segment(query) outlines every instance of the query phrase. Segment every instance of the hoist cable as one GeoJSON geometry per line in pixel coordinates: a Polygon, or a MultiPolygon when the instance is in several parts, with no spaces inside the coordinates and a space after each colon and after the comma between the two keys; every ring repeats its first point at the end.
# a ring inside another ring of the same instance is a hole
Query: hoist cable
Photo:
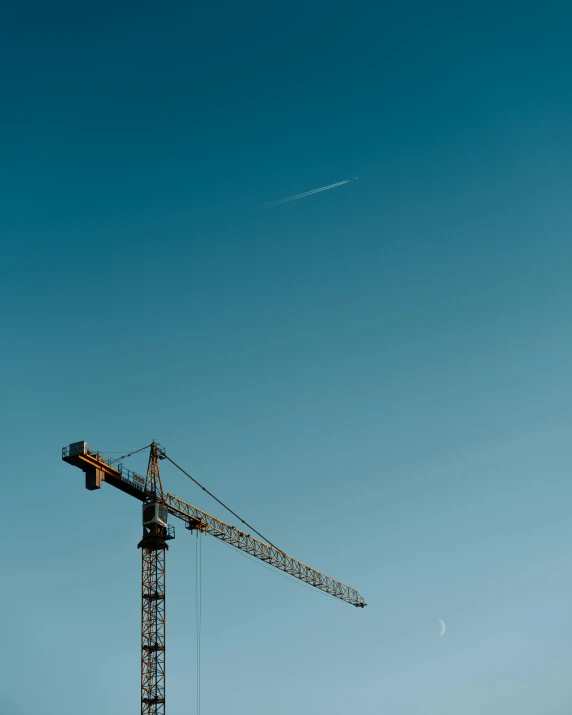
{"type": "Polygon", "coordinates": [[[237,514],[201,484],[193,477],[169,457],[166,453],[165,456],[170,462],[204,491],[246,526],[263,539],[266,543],[282,553],[285,553],[275,545],[268,539],[237,514]]]}

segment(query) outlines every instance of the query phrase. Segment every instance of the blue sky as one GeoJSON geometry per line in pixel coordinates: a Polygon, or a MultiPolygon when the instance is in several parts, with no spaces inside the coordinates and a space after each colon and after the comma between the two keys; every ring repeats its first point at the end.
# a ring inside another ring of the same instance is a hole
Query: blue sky
{"type": "MultiPolygon", "coordinates": [[[[140,505],[109,488],[87,493],[80,473],[60,461],[60,447],[82,438],[103,451],[130,451],[157,438],[175,459],[273,541],[297,558],[357,588],[370,605],[362,611],[290,583],[214,540],[203,539],[202,712],[253,715],[355,712],[366,715],[570,715],[570,500],[571,225],[572,13],[569,3],[291,3],[287,6],[128,2],[79,5],[65,1],[53,6],[33,2],[5,8],[0,26],[1,127],[0,196],[0,294],[3,310],[2,425],[6,500],[3,607],[1,711],[21,715],[46,708],[62,715],[137,712],[139,705],[140,505]],[[360,175],[360,180],[313,197],[258,212],[261,203],[360,175]],[[448,624],[440,639],[438,617],[448,624]]],[[[168,555],[168,714],[195,713],[195,544],[181,527],[168,555]]],[[[169,490],[225,520],[223,511],[164,462],[163,480],[169,490]]],[[[132,468],[144,472],[146,460],[134,458],[132,468]]]]}

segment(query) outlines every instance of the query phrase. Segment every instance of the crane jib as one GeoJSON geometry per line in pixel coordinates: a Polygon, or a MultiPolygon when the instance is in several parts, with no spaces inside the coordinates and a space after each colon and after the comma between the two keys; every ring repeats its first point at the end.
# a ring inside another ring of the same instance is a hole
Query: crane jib
{"type": "Polygon", "coordinates": [[[312,568],[281,551],[255,538],[191,505],[174,495],[165,494],[165,503],[169,512],[173,515],[185,521],[192,519],[202,524],[205,531],[219,539],[312,586],[357,607],[365,607],[367,604],[356,590],[312,568]]]}

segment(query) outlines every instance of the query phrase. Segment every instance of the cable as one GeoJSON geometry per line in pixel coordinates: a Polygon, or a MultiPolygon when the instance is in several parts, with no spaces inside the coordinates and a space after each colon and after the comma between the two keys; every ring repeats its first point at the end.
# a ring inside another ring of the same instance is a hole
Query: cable
{"type": "Polygon", "coordinates": [[[150,447],[151,446],[150,444],[136,450],[117,458],[113,458],[109,463],[112,464],[116,462],[118,462],[135,454],[144,450],[150,447]]]}
{"type": "Polygon", "coordinates": [[[282,553],[285,553],[271,542],[270,540],[255,529],[213,494],[201,484],[193,477],[169,457],[166,453],[165,456],[170,462],[204,491],[234,516],[271,546],[282,553]]]}
{"type": "Polygon", "coordinates": [[[200,533],[197,529],[196,538],[195,579],[196,593],[196,631],[197,637],[196,644],[196,661],[197,703],[196,707],[197,711],[197,715],[200,715],[201,703],[201,642],[202,620],[202,541],[200,538],[200,533]]]}
{"type": "MultiPolygon", "coordinates": [[[[165,453],[165,457],[178,469],[189,478],[198,486],[241,522],[259,536],[267,543],[274,548],[282,553],[285,553],[276,546],[266,537],[257,530],[226,505],[205,487],[201,484],[165,453]]],[[[121,461],[121,460],[131,456],[148,448],[151,445],[146,445],[146,446],[117,458],[110,460],[110,464],[121,461]]]]}

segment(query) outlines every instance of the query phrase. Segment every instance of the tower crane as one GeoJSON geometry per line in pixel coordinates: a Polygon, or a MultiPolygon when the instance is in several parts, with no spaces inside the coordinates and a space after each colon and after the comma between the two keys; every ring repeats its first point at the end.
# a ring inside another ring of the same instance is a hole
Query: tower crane
{"type": "Polygon", "coordinates": [[[143,533],[138,545],[142,553],[141,706],[141,715],[165,715],[165,606],[166,552],[169,547],[168,542],[176,537],[174,527],[168,523],[169,515],[181,519],[189,530],[206,533],[266,563],[315,588],[356,607],[363,608],[366,604],[358,591],[300,562],[271,544],[254,537],[197,508],[174,495],[164,492],[160,472],[159,461],[166,458],[183,471],[166,453],[163,447],[154,441],[150,445],[148,466],[145,478],[123,466],[122,462],[89,448],[86,441],[72,443],[62,449],[62,460],[85,472],[85,486],[90,491],[100,489],[105,482],[142,502],[142,517],[143,533]]]}

